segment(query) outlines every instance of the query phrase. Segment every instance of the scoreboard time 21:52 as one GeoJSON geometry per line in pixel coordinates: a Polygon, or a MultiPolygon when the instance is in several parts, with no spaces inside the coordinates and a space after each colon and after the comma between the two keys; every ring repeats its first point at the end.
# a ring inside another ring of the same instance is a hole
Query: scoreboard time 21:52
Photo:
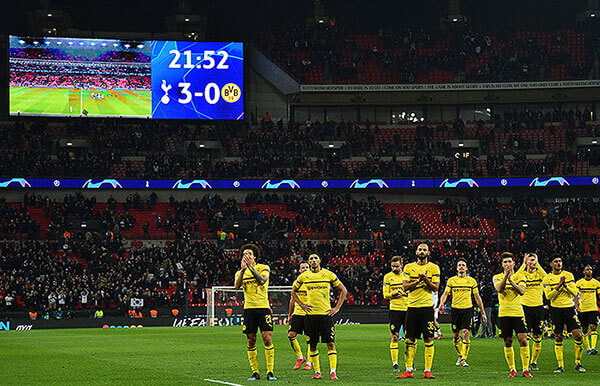
{"type": "Polygon", "coordinates": [[[175,119],[243,119],[244,115],[243,94],[243,43],[232,43],[164,41],[152,41],[151,71],[152,77],[152,118],[175,119]]]}

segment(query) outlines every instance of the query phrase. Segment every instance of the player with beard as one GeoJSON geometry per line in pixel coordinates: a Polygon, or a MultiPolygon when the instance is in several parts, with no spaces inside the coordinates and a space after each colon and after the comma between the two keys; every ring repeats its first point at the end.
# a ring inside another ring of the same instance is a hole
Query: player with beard
{"type": "Polygon", "coordinates": [[[432,293],[438,291],[440,280],[440,271],[439,266],[428,261],[430,253],[428,245],[423,243],[417,245],[416,253],[417,261],[404,266],[403,288],[408,294],[408,307],[406,317],[405,360],[406,371],[396,378],[414,378],[413,373],[417,339],[422,336],[425,344],[425,361],[424,378],[429,379],[435,378],[431,372],[434,354],[434,346],[433,342],[435,325],[432,293]]]}

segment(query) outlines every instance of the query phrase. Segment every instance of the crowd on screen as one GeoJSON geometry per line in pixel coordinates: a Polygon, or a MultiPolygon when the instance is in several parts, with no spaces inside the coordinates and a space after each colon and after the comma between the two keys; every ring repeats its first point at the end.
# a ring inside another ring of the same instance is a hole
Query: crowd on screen
{"type": "MultiPolygon", "coordinates": [[[[53,72],[11,72],[10,79],[10,87],[36,87],[59,88],[90,89],[112,90],[114,89],[137,90],[151,90],[151,77],[148,75],[128,75],[94,74],[81,74],[53,72]]],[[[110,94],[116,98],[125,98],[116,94],[110,94]]]]}
{"type": "Polygon", "coordinates": [[[63,61],[80,62],[100,62],[123,63],[150,63],[150,57],[143,52],[129,51],[106,51],[103,49],[104,52],[87,48],[81,50],[77,54],[75,49],[69,49],[70,53],[63,49],[56,48],[40,47],[16,48],[10,47],[10,58],[27,59],[37,59],[63,61]]]}

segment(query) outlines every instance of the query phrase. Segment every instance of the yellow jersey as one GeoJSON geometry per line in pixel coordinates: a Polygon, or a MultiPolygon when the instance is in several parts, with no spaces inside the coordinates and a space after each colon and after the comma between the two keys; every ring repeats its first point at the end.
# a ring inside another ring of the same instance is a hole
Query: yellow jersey
{"type": "Polygon", "coordinates": [[[321,268],[318,272],[306,271],[298,276],[294,284],[297,292],[303,285],[306,290],[306,304],[310,305],[312,309],[308,312],[306,312],[306,315],[326,315],[327,311],[331,309],[330,296],[331,287],[337,287],[341,283],[335,274],[328,270],[323,268],[321,268]]]}
{"type": "Polygon", "coordinates": [[[573,274],[567,271],[562,271],[558,274],[548,273],[543,280],[545,296],[550,300],[550,306],[557,308],[565,308],[574,307],[573,296],[577,296],[577,286],[576,288],[573,274]],[[558,291],[556,288],[562,276],[566,277],[564,284],[558,291]]]}
{"type": "MultiPolygon", "coordinates": [[[[306,304],[307,302],[307,293],[303,283],[300,287],[296,292],[299,298],[302,302],[306,304]]],[[[294,305],[293,315],[303,316],[307,314],[306,313],[296,302],[294,305]]]]}
{"type": "Polygon", "coordinates": [[[408,294],[404,291],[403,286],[403,274],[399,273],[389,272],[384,277],[383,290],[383,294],[384,298],[390,300],[389,310],[397,311],[406,311],[408,307],[408,294]],[[392,296],[392,294],[399,291],[399,295],[392,296]]]}
{"type": "Polygon", "coordinates": [[[526,264],[523,264],[517,272],[523,273],[526,283],[526,289],[521,299],[521,304],[530,307],[534,307],[543,306],[543,294],[544,290],[542,281],[546,275],[546,273],[538,263],[537,265],[537,269],[534,273],[529,273],[526,268],[526,264]]]}
{"type": "Polygon", "coordinates": [[[580,296],[580,312],[597,311],[598,309],[598,295],[600,295],[600,282],[593,278],[589,280],[582,278],[576,282],[576,286],[579,292],[580,296]]]}
{"type": "MultiPolygon", "coordinates": [[[[439,266],[433,263],[429,262],[423,265],[414,262],[405,265],[404,269],[403,280],[406,281],[413,281],[418,280],[420,274],[426,273],[429,280],[434,283],[440,283],[440,271],[439,266]]],[[[433,307],[433,298],[432,291],[427,287],[425,282],[421,281],[416,287],[409,291],[408,298],[408,306],[416,308],[433,307]]]]}
{"type": "MultiPolygon", "coordinates": [[[[252,273],[249,269],[245,269],[242,280],[242,286],[244,294],[244,309],[266,308],[270,308],[268,297],[268,290],[270,270],[268,265],[260,264],[255,264],[254,269],[261,275],[267,275],[267,280],[263,285],[259,285],[252,273]]],[[[236,279],[242,271],[238,270],[235,275],[236,279]]]]}
{"type": "MultiPolygon", "coordinates": [[[[506,282],[504,290],[498,293],[499,307],[499,317],[525,317],[521,303],[521,296],[508,280],[506,282]]],[[[525,285],[525,279],[521,272],[515,272],[511,278],[516,285],[525,285]]],[[[501,273],[493,276],[493,282],[494,286],[503,280],[505,273],[501,273]]]]}
{"type": "Polygon", "coordinates": [[[474,278],[467,276],[461,278],[457,275],[448,279],[446,287],[444,292],[452,295],[451,307],[454,309],[468,309],[473,307],[472,295],[478,294],[477,282],[474,278]]]}

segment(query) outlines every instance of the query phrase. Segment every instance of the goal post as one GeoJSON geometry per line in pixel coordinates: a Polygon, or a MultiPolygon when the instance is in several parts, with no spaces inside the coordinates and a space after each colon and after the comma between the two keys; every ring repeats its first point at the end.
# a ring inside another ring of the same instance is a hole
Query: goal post
{"type": "MultiPolygon", "coordinates": [[[[236,290],[234,286],[215,286],[207,289],[207,301],[206,326],[229,325],[236,325],[241,324],[243,316],[244,295],[241,288],[236,290]],[[224,320],[228,322],[223,323],[224,320]]],[[[289,310],[289,303],[291,296],[292,286],[268,286],[269,303],[273,313],[273,324],[286,324],[289,310]]]]}

